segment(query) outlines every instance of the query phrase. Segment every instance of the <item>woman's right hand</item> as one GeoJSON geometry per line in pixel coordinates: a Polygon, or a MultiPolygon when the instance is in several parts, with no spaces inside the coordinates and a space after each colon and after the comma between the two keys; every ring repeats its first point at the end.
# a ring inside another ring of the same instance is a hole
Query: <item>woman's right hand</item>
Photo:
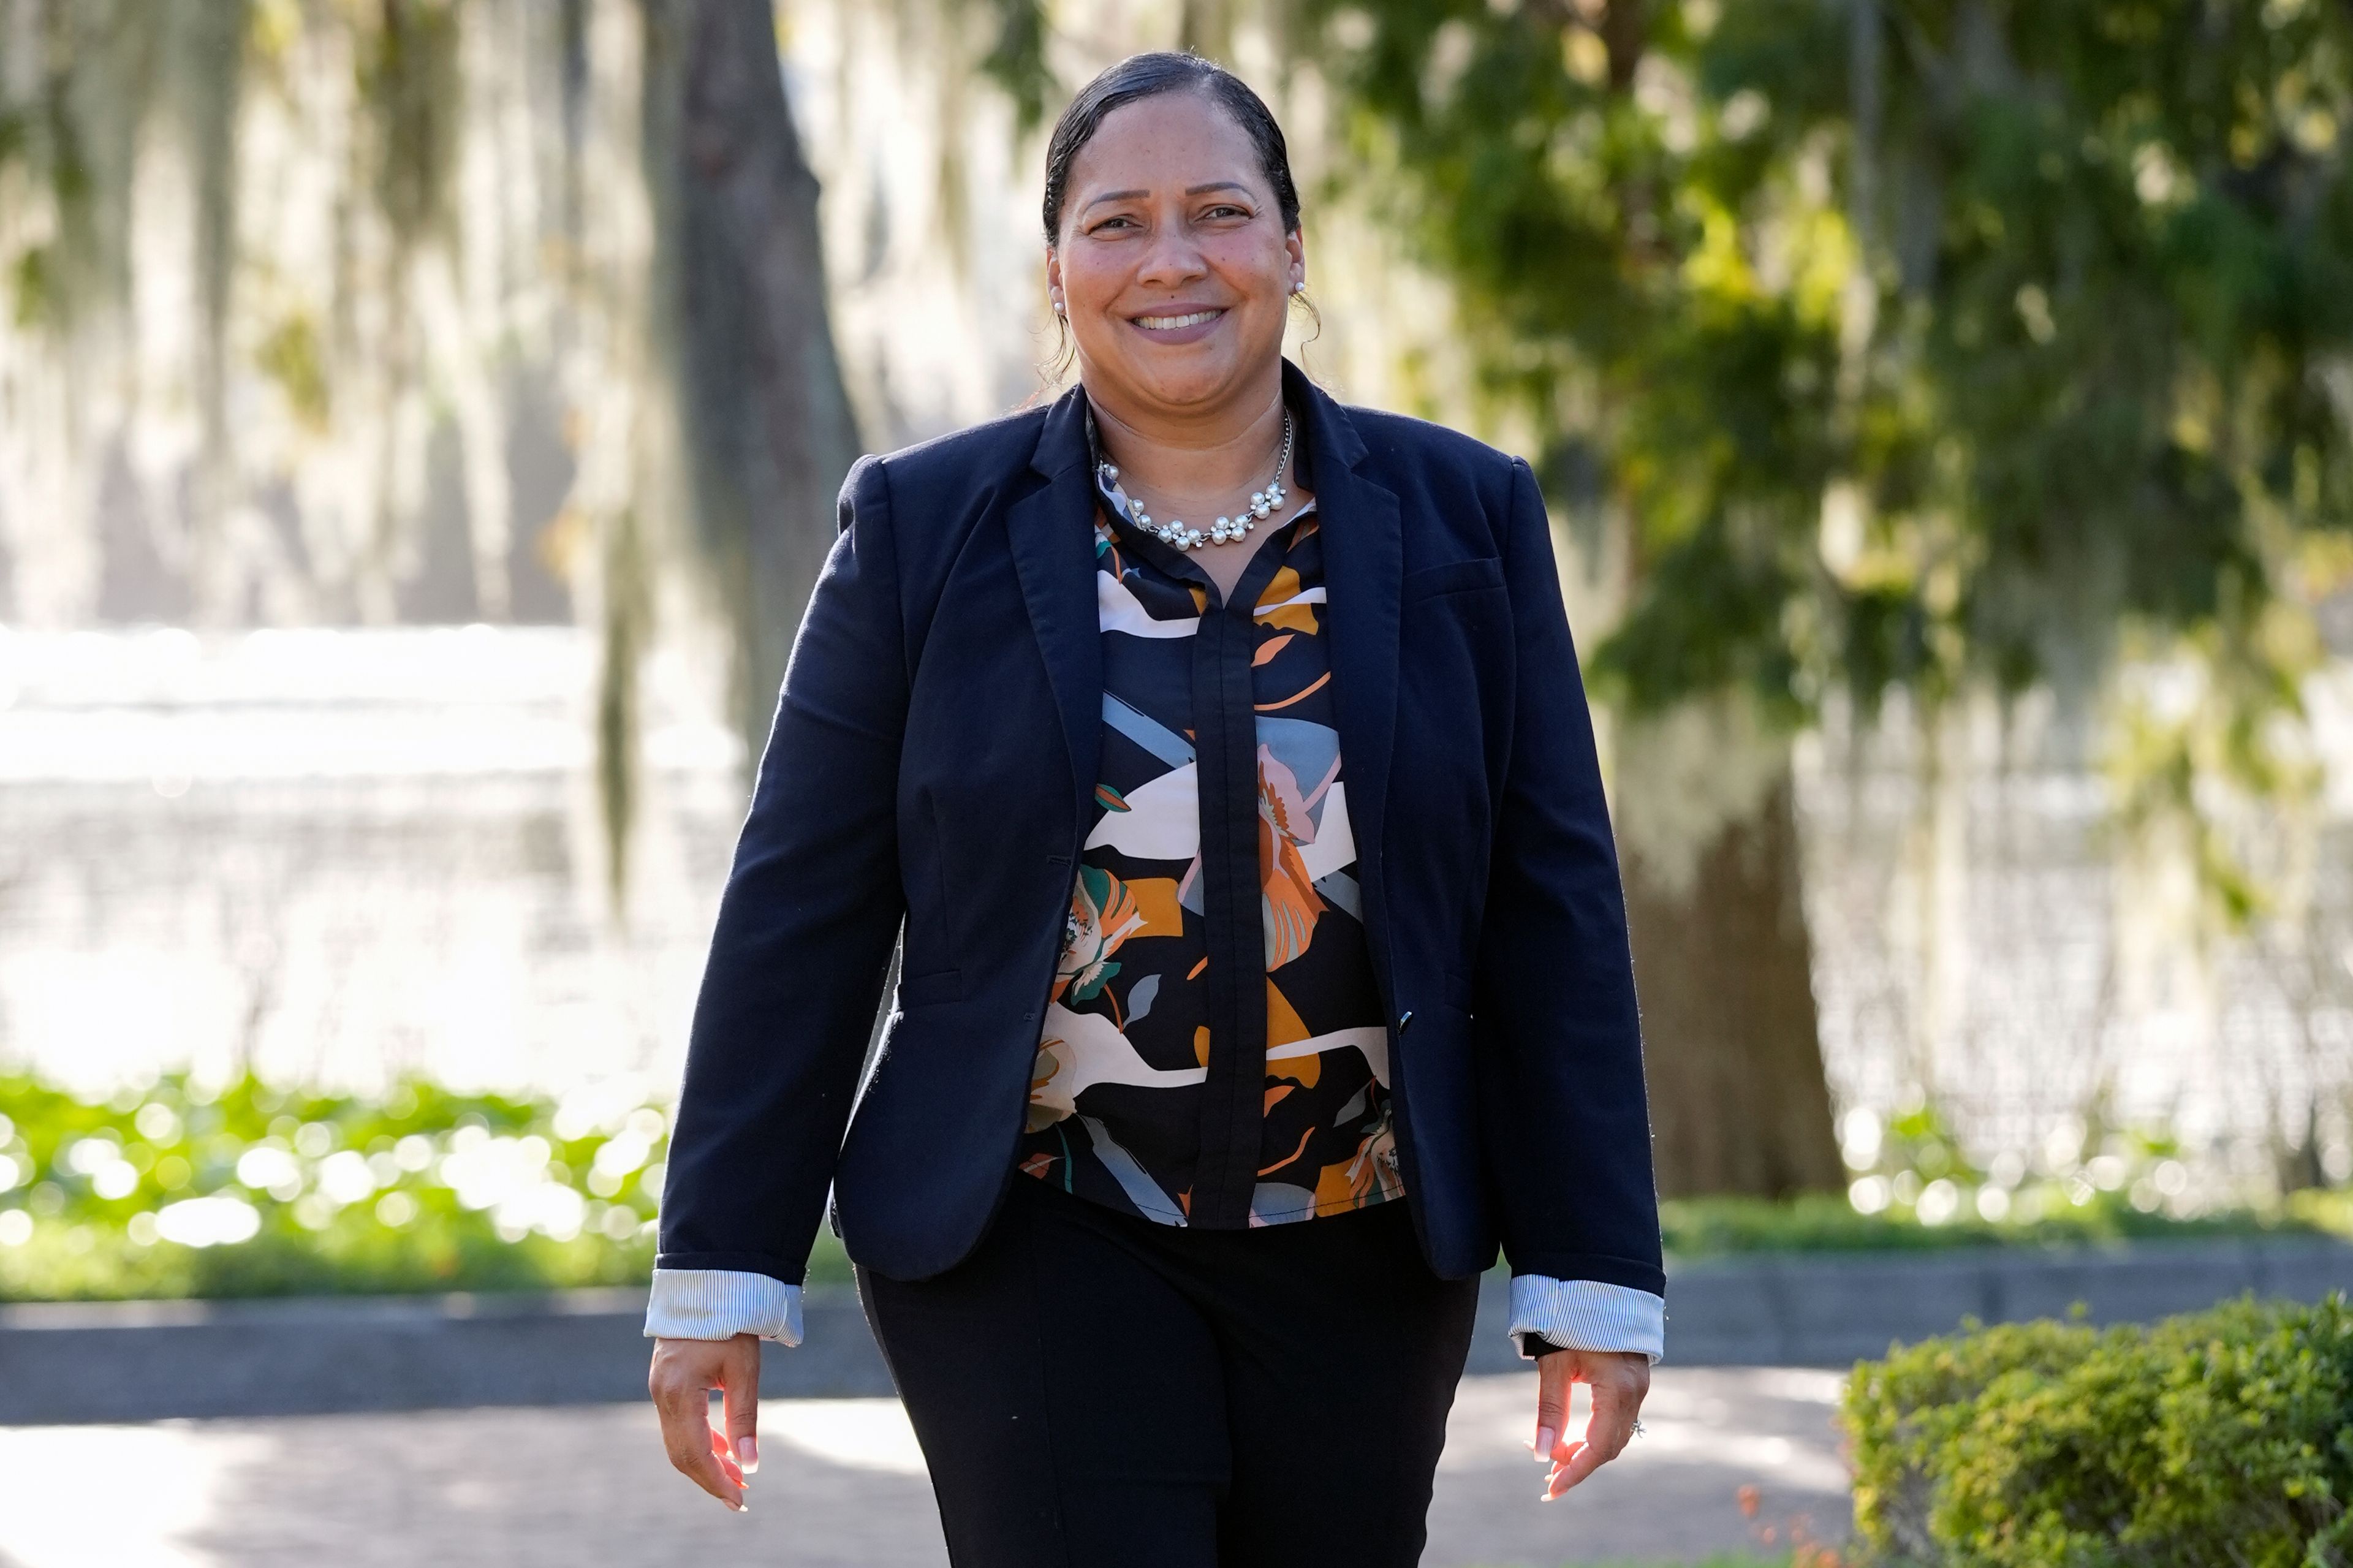
{"type": "Polygon", "coordinates": [[[665,1447],[675,1468],[738,1512],[748,1508],[744,1496],[747,1475],[757,1470],[756,1424],[761,1348],[756,1335],[742,1332],[726,1341],[658,1338],[649,1370],[649,1389],[659,1414],[665,1447]],[[712,1427],[709,1418],[709,1393],[715,1388],[724,1394],[725,1431],[712,1427]]]}

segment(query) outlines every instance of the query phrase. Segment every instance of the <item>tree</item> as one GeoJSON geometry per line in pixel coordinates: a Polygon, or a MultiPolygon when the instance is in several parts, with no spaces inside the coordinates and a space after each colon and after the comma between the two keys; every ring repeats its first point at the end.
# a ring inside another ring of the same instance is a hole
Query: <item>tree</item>
{"type": "Polygon", "coordinates": [[[783,88],[771,0],[648,0],[646,166],[655,198],[657,301],[674,315],[672,351],[701,553],[733,627],[739,651],[733,704],[739,726],[755,750],[765,735],[796,627],[834,538],[836,490],[861,449],[828,327],[817,182],[804,160],[783,88]]]}
{"type": "Polygon", "coordinates": [[[378,0],[338,5],[0,0],[0,611],[31,621],[176,619],[195,622],[552,619],[565,614],[558,576],[604,643],[597,748],[612,885],[622,889],[637,795],[637,671],[664,601],[691,605],[666,631],[689,633],[714,605],[724,632],[728,710],[754,751],[764,738],[792,635],[832,537],[835,491],[860,447],[828,329],[816,195],[786,100],[770,0],[378,0]],[[516,447],[537,447],[546,515],[517,516],[516,447]],[[110,464],[127,463],[143,504],[127,520],[99,503],[110,464]],[[430,454],[446,431],[462,495],[428,505],[430,454]],[[185,331],[141,318],[185,297],[185,331]]]}
{"type": "MultiPolygon", "coordinates": [[[[1317,3],[1360,150],[1459,292],[1486,371],[1556,432],[1544,474],[1570,510],[1623,531],[1626,617],[1591,659],[1596,684],[1628,715],[1618,789],[1665,1191],[1780,1191],[1837,1181],[1806,973],[1785,741],[1840,687],[1867,713],[1898,686],[1931,712],[1965,691],[2050,685],[2084,708],[2126,647],[2196,649],[2219,699],[2168,734],[2146,776],[2182,781],[2204,767],[2260,788],[2280,775],[2268,721],[2297,712],[2295,678],[2314,647],[2296,603],[2326,587],[2313,542],[2345,537],[2353,489],[2347,426],[2353,329],[2353,214],[2344,165],[2353,8],[2309,3],[1938,0],[1391,0],[1349,8],[1317,3]]],[[[2220,898],[2247,898],[2220,851],[2203,856],[2220,898]]],[[[2160,794],[2176,813],[2200,809],[2186,783],[2160,794]]]]}

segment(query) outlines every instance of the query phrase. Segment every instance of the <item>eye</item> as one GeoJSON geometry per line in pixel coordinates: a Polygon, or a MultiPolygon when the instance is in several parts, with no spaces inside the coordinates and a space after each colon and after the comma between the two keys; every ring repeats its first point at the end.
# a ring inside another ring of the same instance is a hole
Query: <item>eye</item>
{"type": "Polygon", "coordinates": [[[1091,234],[1099,233],[1116,225],[1124,224],[1133,226],[1135,220],[1123,215],[1115,215],[1095,224],[1087,231],[1091,234]]]}
{"type": "Polygon", "coordinates": [[[1220,203],[1213,205],[1203,215],[1207,217],[1214,217],[1229,215],[1246,218],[1250,216],[1248,209],[1230,203],[1220,203]]]}

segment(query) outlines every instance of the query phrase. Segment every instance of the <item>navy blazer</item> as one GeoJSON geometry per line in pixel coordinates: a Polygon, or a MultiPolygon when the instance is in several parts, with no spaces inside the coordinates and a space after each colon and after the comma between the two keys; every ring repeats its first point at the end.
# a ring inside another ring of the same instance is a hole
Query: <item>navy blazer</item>
{"type": "MultiPolygon", "coordinates": [[[[892,1279],[923,1279],[958,1263],[981,1237],[1009,1181],[1095,773],[1103,691],[1092,542],[1094,505],[1080,388],[1052,403],[855,465],[840,491],[839,533],[799,629],[720,912],[693,1022],[661,1208],[660,1268],[753,1271],[797,1284],[831,1185],[836,1226],[852,1258],[892,1279]],[[860,1064],[903,921],[902,972],[880,1051],[860,1091],[860,1064]]],[[[1500,1240],[1514,1271],[1664,1292],[1637,1012],[1616,854],[1545,510],[1527,463],[1434,424],[1336,403],[1286,359],[1283,390],[1304,416],[1298,480],[1323,515],[1335,688],[1375,972],[1389,1022],[1397,1137],[1409,1205],[1429,1265],[1448,1279],[1486,1268],[1500,1240]]]]}

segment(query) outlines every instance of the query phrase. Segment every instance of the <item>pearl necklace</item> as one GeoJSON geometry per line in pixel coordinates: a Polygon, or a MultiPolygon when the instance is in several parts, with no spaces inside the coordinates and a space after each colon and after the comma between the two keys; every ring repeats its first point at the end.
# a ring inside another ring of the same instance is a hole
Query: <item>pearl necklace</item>
{"type": "Polygon", "coordinates": [[[1288,497],[1280,477],[1287,468],[1293,447],[1293,432],[1291,413],[1284,410],[1283,434],[1275,468],[1275,478],[1261,490],[1252,492],[1247,504],[1232,517],[1219,516],[1208,530],[1190,527],[1176,518],[1158,524],[1116,484],[1120,469],[1107,460],[1099,463],[1100,476],[1111,484],[1112,493],[1123,514],[1135,526],[1181,552],[1189,552],[1206,543],[1223,544],[1241,540],[1254,529],[1256,521],[1281,509],[1288,497]]]}

